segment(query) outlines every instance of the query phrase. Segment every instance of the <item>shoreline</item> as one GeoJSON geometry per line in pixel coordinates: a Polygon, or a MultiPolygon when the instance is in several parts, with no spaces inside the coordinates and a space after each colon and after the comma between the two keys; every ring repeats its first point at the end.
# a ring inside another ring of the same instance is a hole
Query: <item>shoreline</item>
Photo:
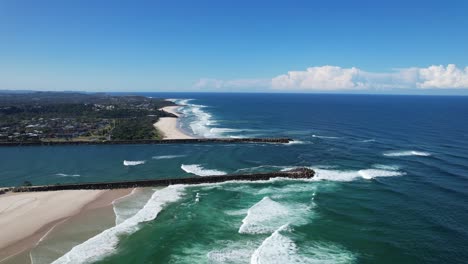
{"type": "Polygon", "coordinates": [[[178,118],[170,117],[162,117],[155,123],[153,125],[162,135],[164,139],[194,139],[194,137],[188,135],[181,130],[178,126],[178,119],[181,114],[177,112],[177,108],[181,106],[169,106],[159,109],[164,111],[175,115],[178,118]]]}
{"type": "MultiPolygon", "coordinates": [[[[27,260],[30,261],[30,252],[37,247],[44,241],[49,239],[59,229],[67,230],[72,228],[67,224],[80,219],[86,219],[97,212],[101,212],[101,218],[115,219],[112,202],[131,193],[132,189],[119,189],[117,190],[74,190],[34,193],[11,193],[0,196],[0,223],[2,226],[2,235],[0,238],[0,263],[22,263],[27,260]]],[[[115,224],[113,219],[111,224],[115,224]]]]}

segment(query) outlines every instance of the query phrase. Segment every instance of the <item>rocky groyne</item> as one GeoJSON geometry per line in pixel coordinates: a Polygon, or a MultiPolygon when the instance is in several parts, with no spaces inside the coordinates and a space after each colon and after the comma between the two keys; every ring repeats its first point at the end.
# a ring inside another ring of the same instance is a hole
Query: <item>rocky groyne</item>
{"type": "Polygon", "coordinates": [[[172,139],[150,140],[126,140],[112,141],[114,140],[106,141],[35,141],[13,142],[0,142],[0,146],[46,146],[69,145],[111,145],[134,144],[185,144],[208,143],[278,143],[282,144],[291,142],[294,140],[287,138],[195,138],[191,139],[172,139]]]}
{"type": "Polygon", "coordinates": [[[282,178],[303,179],[312,178],[315,173],[313,170],[306,168],[298,168],[293,170],[287,171],[263,173],[247,174],[236,174],[216,176],[207,176],[199,177],[201,176],[186,178],[174,178],[160,179],[116,182],[94,183],[62,184],[58,185],[30,186],[17,187],[12,189],[13,192],[34,192],[47,191],[70,190],[108,189],[117,189],[128,188],[145,187],[164,186],[176,184],[192,184],[215,183],[230,181],[253,181],[268,180],[274,178],[282,178]]]}

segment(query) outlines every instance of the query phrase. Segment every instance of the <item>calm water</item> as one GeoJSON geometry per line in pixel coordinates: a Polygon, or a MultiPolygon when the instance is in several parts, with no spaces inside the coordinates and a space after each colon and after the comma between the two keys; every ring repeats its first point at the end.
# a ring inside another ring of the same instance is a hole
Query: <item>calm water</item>
{"type": "Polygon", "coordinates": [[[468,124],[468,97],[330,95],[254,94],[144,94],[150,96],[172,98],[185,106],[179,109],[185,115],[180,125],[186,132],[205,137],[230,137],[283,136],[295,139],[297,144],[249,144],[227,145],[220,144],[186,145],[77,146],[0,148],[0,186],[18,185],[27,180],[36,184],[154,178],[245,172],[285,170],[299,166],[313,167],[317,172],[317,178],[308,181],[278,180],[256,183],[238,182],[198,186],[174,186],[155,192],[140,210],[134,208],[126,221],[75,248],[56,263],[96,262],[101,263],[441,263],[465,263],[468,259],[468,124]],[[124,159],[132,166],[123,166],[124,159]]]}

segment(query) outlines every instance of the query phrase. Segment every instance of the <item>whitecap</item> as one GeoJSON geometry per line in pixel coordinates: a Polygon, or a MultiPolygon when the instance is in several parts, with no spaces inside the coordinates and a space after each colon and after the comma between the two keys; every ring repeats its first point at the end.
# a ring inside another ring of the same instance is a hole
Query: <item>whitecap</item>
{"type": "Polygon", "coordinates": [[[135,166],[145,164],[145,161],[144,160],[138,161],[132,161],[124,160],[123,163],[124,166],[135,166]]]}
{"type": "Polygon", "coordinates": [[[159,156],[154,156],[151,158],[157,160],[164,159],[173,159],[183,157],[185,157],[185,155],[161,155],[159,156]]]}
{"type": "Polygon", "coordinates": [[[226,175],[227,173],[223,171],[212,169],[207,169],[203,168],[200,164],[194,164],[188,165],[182,164],[181,167],[181,169],[188,173],[194,174],[200,176],[211,176],[222,175],[226,175]]]}
{"type": "Polygon", "coordinates": [[[397,165],[389,165],[379,164],[375,164],[371,166],[373,167],[373,168],[385,170],[398,170],[401,168],[397,165]]]}
{"type": "Polygon", "coordinates": [[[81,263],[87,263],[94,262],[114,252],[119,243],[119,236],[133,233],[139,229],[139,224],[141,223],[150,221],[155,219],[161,211],[167,204],[175,202],[181,198],[185,187],[184,185],[172,185],[156,191],[141,210],[139,210],[136,214],[117,225],[104,231],[82,243],[74,247],[67,253],[52,263],[56,264],[67,263],[72,263],[76,264],[81,263]]]}
{"type": "Polygon", "coordinates": [[[62,173],[58,173],[54,175],[57,175],[55,176],[66,177],[79,177],[82,175],[78,174],[70,174],[62,173]]]}
{"type": "Polygon", "coordinates": [[[386,152],[382,154],[385,156],[392,157],[411,156],[431,156],[431,153],[427,152],[419,151],[409,150],[407,151],[396,151],[386,152]]]}
{"type": "Polygon", "coordinates": [[[312,136],[313,138],[328,139],[338,139],[341,137],[327,136],[322,136],[313,134],[312,136]]]}

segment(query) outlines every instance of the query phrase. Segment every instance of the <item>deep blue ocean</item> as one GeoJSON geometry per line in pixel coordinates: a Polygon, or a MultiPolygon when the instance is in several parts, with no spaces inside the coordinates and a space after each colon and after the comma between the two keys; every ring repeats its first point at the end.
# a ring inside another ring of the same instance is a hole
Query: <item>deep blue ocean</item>
{"type": "Polygon", "coordinates": [[[0,186],[15,186],[26,180],[39,184],[125,180],[248,172],[285,170],[300,166],[312,167],[318,173],[314,180],[275,180],[257,183],[238,182],[198,186],[177,186],[157,191],[140,211],[123,226],[118,226],[104,237],[95,240],[104,243],[110,243],[112,250],[93,244],[93,255],[79,246],[67,255],[72,264],[87,261],[103,263],[468,263],[468,97],[368,95],[183,93],[141,93],[146,96],[169,98],[182,106],[178,109],[183,115],[179,124],[184,131],[200,137],[287,137],[296,140],[291,144],[225,144],[16,147],[0,148],[0,186]]]}

